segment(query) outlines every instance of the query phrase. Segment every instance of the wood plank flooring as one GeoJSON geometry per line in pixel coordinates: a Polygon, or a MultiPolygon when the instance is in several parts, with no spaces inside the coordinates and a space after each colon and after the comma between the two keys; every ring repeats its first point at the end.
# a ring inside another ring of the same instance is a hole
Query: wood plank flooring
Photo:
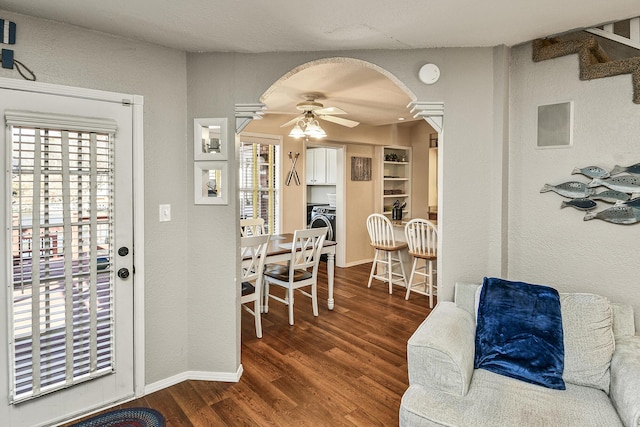
{"type": "Polygon", "coordinates": [[[252,315],[242,310],[242,362],[244,373],[238,383],[187,381],[124,404],[119,407],[151,407],[163,413],[169,426],[314,426],[397,426],[400,398],[408,386],[406,355],[406,342],[416,328],[429,314],[428,297],[412,293],[409,301],[405,301],[403,288],[394,286],[394,293],[389,296],[387,284],[374,280],[371,289],[366,288],[371,263],[348,268],[336,268],[334,296],[336,303],[334,311],[328,311],[326,303],[327,293],[325,267],[321,264],[319,282],[319,318],[312,317],[311,300],[297,293],[295,300],[295,326],[288,326],[286,306],[271,299],[269,313],[263,315],[263,339],[256,339],[252,315]]]}

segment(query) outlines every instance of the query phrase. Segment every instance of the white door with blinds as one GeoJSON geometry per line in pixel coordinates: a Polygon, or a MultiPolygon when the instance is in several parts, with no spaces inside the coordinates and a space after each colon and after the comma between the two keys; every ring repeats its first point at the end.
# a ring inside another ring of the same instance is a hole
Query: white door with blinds
{"type": "Polygon", "coordinates": [[[4,399],[0,398],[0,417],[13,426],[42,425],[131,397],[134,391],[133,360],[133,234],[132,189],[132,107],[118,103],[0,88],[0,104],[5,130],[1,138],[6,168],[3,178],[5,190],[3,271],[7,272],[7,285],[3,292],[8,314],[2,318],[3,347],[0,365],[4,399]]]}

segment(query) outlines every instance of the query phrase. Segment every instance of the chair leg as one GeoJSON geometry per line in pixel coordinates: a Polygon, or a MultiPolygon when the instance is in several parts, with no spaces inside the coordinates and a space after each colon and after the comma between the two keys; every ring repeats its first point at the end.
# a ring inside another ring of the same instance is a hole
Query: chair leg
{"type": "Polygon", "coordinates": [[[376,248],[373,262],[367,287],[370,288],[372,283],[372,281],[376,267],[377,263],[378,255],[379,251],[376,248]]]}
{"type": "Polygon", "coordinates": [[[262,338],[262,334],[261,319],[260,308],[261,302],[259,299],[254,301],[254,312],[255,320],[256,334],[257,338],[262,338]]]}
{"type": "Polygon", "coordinates": [[[398,255],[398,259],[401,267],[402,277],[406,287],[407,286],[408,286],[407,282],[407,278],[406,275],[402,258],[402,254],[401,251],[397,251],[398,255]]]}
{"type": "Polygon", "coordinates": [[[290,325],[294,325],[294,316],[293,309],[294,299],[293,294],[294,290],[290,287],[288,290],[288,305],[289,323],[290,325]]]}
{"type": "Polygon", "coordinates": [[[411,286],[413,282],[415,271],[417,267],[417,263],[418,259],[414,257],[414,259],[412,265],[412,270],[411,272],[409,281],[407,285],[407,289],[406,293],[405,300],[408,300],[410,295],[411,290],[411,286]]]}
{"type": "Polygon", "coordinates": [[[264,280],[264,293],[263,298],[264,296],[264,302],[263,311],[264,313],[268,313],[269,295],[269,282],[268,280],[264,280]]]}
{"type": "Polygon", "coordinates": [[[312,304],[313,314],[316,317],[318,317],[318,310],[317,289],[317,283],[313,283],[311,289],[312,304]]]}
{"type": "Polygon", "coordinates": [[[429,271],[428,283],[429,291],[429,301],[430,307],[432,310],[433,306],[433,298],[434,294],[433,289],[433,269],[432,260],[428,260],[428,263],[427,267],[429,271]]]}
{"type": "Polygon", "coordinates": [[[392,294],[393,279],[392,262],[392,253],[389,251],[386,252],[387,256],[387,270],[389,289],[389,294],[392,294]]]}

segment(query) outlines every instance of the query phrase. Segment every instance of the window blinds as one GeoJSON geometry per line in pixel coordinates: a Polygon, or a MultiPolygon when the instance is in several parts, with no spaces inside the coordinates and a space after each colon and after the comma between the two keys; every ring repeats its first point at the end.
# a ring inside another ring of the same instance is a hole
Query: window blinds
{"type": "Polygon", "coordinates": [[[7,110],[5,117],[12,136],[11,199],[11,219],[13,283],[11,347],[11,400],[15,403],[113,372],[115,366],[113,343],[113,269],[111,265],[113,232],[113,189],[115,121],[102,119],[7,110]]]}
{"type": "Polygon", "coordinates": [[[261,137],[240,135],[241,142],[239,152],[240,174],[239,182],[240,186],[240,210],[242,218],[260,217],[264,219],[267,232],[272,233],[278,233],[280,229],[280,173],[281,169],[280,160],[280,147],[277,140],[261,137]]]}

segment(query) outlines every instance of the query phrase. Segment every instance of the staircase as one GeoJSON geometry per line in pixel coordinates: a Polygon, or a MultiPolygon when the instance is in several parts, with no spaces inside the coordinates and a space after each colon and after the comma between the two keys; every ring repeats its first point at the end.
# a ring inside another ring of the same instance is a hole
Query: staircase
{"type": "Polygon", "coordinates": [[[640,105],[640,17],[612,24],[608,24],[601,27],[533,41],[532,58],[534,62],[538,62],[571,54],[578,54],[581,80],[589,80],[625,74],[632,74],[633,96],[633,102],[640,105]],[[607,53],[615,51],[615,55],[607,53]]]}

